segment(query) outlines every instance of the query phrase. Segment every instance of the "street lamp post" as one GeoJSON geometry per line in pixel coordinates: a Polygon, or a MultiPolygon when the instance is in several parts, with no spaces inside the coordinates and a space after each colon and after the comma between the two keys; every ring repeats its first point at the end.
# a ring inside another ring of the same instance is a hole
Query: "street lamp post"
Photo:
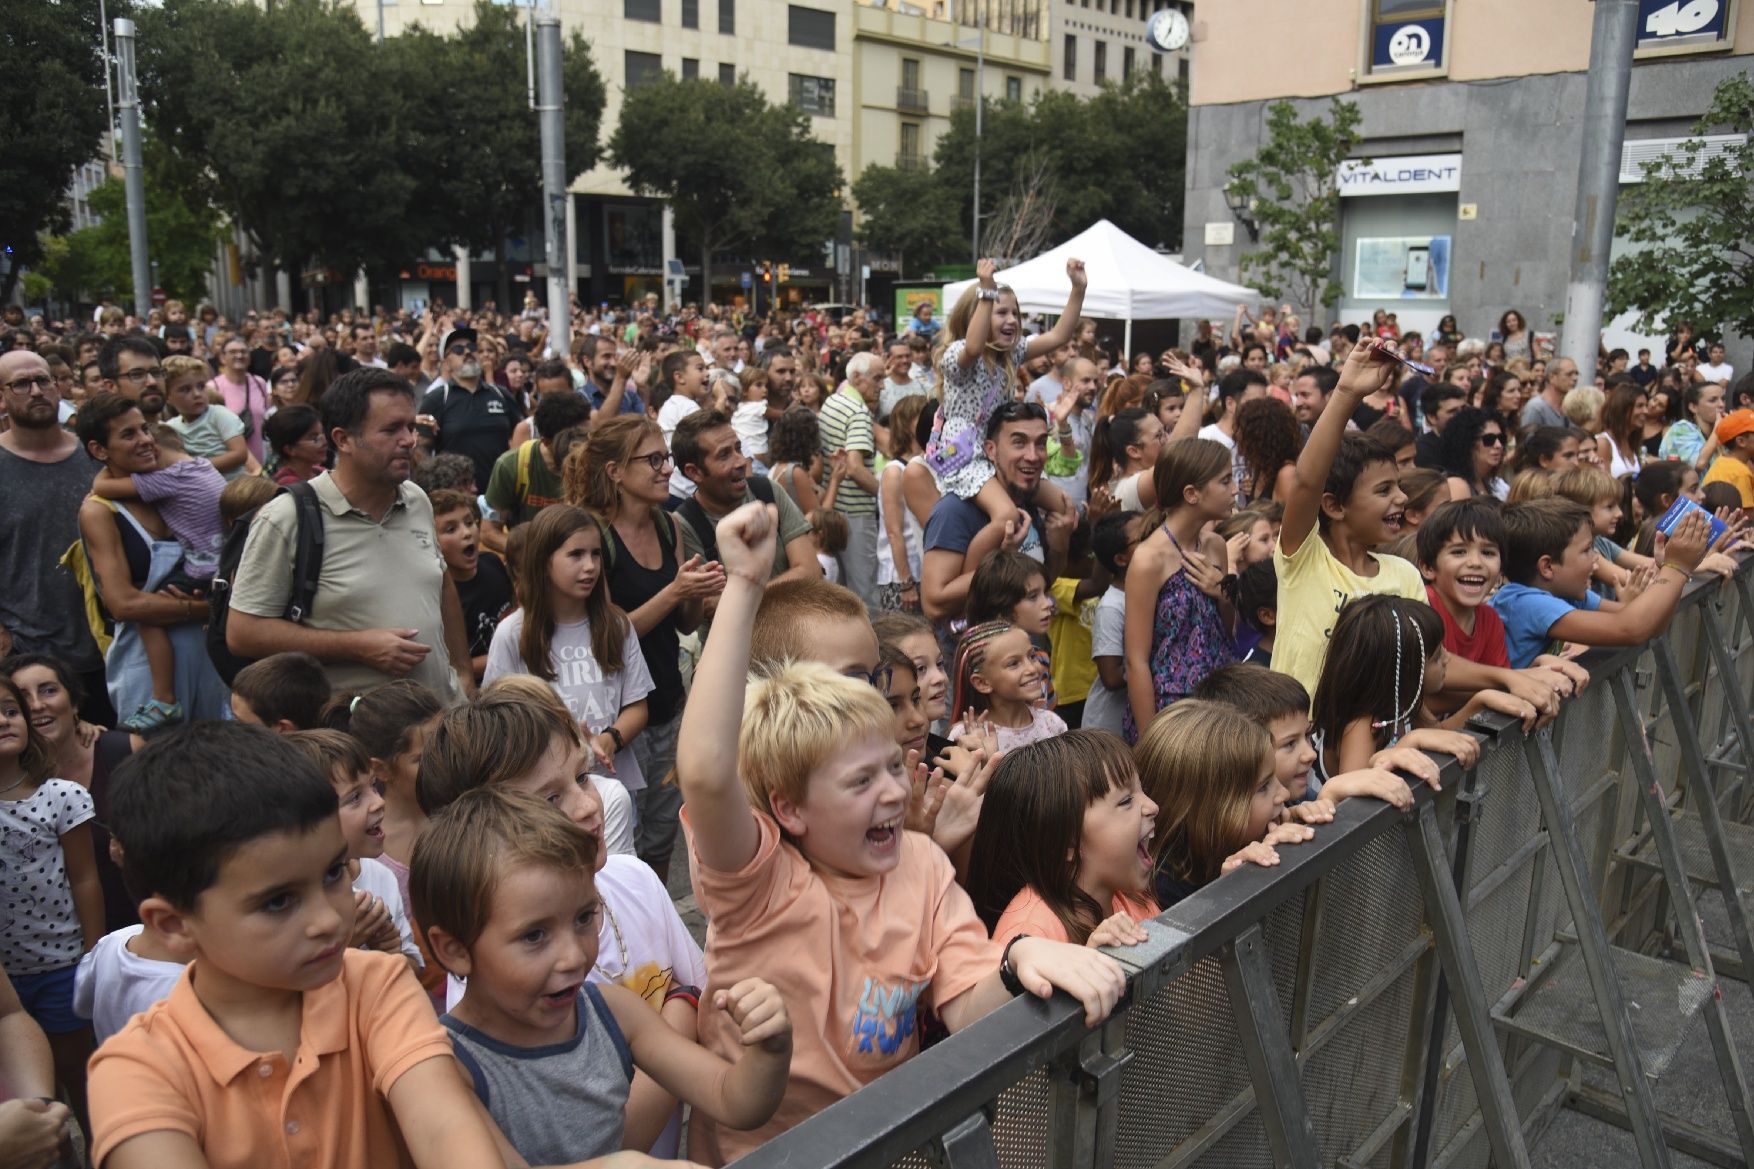
{"type": "MultiPolygon", "coordinates": [[[[976,30],[974,42],[977,53],[977,63],[974,101],[975,125],[972,200],[971,263],[978,263],[980,255],[981,223],[981,148],[984,101],[984,26],[977,0],[965,0],[968,6],[961,11],[973,11],[976,30]]],[[[967,43],[964,39],[953,34],[955,46],[962,49],[967,43]]],[[[957,12],[952,10],[952,23],[961,27],[957,12]]]]}
{"type": "Polygon", "coordinates": [[[148,261],[140,114],[136,75],[135,24],[130,18],[115,18],[114,29],[117,69],[118,105],[121,115],[126,216],[129,230],[131,270],[136,316],[144,322],[148,312],[152,287],[148,261]]]}

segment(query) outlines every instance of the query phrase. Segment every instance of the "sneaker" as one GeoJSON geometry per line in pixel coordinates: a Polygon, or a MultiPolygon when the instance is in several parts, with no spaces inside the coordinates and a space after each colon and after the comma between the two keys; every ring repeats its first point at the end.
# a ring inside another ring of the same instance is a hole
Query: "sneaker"
{"type": "Polygon", "coordinates": [[[168,729],[184,720],[184,709],[180,702],[165,703],[155,699],[150,699],[121,723],[121,728],[146,737],[168,729]]]}

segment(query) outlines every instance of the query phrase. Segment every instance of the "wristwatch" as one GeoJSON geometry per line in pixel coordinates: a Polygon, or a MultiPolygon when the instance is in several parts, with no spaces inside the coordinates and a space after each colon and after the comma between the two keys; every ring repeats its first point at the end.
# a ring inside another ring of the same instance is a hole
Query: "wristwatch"
{"type": "Polygon", "coordinates": [[[977,288],[977,300],[982,301],[997,301],[1000,297],[999,289],[977,288]]]}
{"type": "Polygon", "coordinates": [[[612,724],[605,728],[605,732],[614,740],[618,751],[625,749],[626,744],[622,734],[617,727],[612,724]]]}
{"type": "Polygon", "coordinates": [[[1016,996],[1024,993],[1025,988],[1016,974],[1011,962],[1011,950],[1017,943],[1030,935],[1020,934],[1013,938],[1004,948],[998,972],[1002,986],[1009,994],[1016,996]]]}

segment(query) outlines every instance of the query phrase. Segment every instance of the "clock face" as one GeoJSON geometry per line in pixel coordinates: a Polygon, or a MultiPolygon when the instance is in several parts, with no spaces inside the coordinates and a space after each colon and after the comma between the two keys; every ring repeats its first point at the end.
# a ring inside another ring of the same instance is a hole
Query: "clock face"
{"type": "Polygon", "coordinates": [[[1175,9],[1165,9],[1152,17],[1148,23],[1147,40],[1159,50],[1172,52],[1183,48],[1189,41],[1189,26],[1186,16],[1175,9]]]}

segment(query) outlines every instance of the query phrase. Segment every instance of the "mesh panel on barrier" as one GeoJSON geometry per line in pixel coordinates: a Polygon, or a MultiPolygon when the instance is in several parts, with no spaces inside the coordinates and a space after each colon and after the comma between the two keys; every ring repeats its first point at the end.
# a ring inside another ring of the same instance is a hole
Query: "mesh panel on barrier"
{"type": "Polygon", "coordinates": [[[1406,1041],[1413,1031],[1414,974],[1410,969],[1354,1014],[1318,1048],[1303,1067],[1303,1080],[1308,1107],[1321,1149],[1322,1164],[1333,1164],[1338,1158],[1350,1155],[1395,1109],[1402,1098],[1406,1041]]]}
{"type": "Polygon", "coordinates": [[[1037,1069],[1002,1094],[998,1101],[992,1128],[999,1164],[1010,1169],[1039,1169],[1046,1161],[1047,1122],[1049,1093],[1047,1069],[1037,1069]]]}
{"type": "Polygon", "coordinates": [[[1326,926],[1315,945],[1315,976],[1308,1017],[1312,1027],[1320,1024],[1351,999],[1420,933],[1424,906],[1405,837],[1398,832],[1382,835],[1365,846],[1356,858],[1327,875],[1323,892],[1326,926]]]}

